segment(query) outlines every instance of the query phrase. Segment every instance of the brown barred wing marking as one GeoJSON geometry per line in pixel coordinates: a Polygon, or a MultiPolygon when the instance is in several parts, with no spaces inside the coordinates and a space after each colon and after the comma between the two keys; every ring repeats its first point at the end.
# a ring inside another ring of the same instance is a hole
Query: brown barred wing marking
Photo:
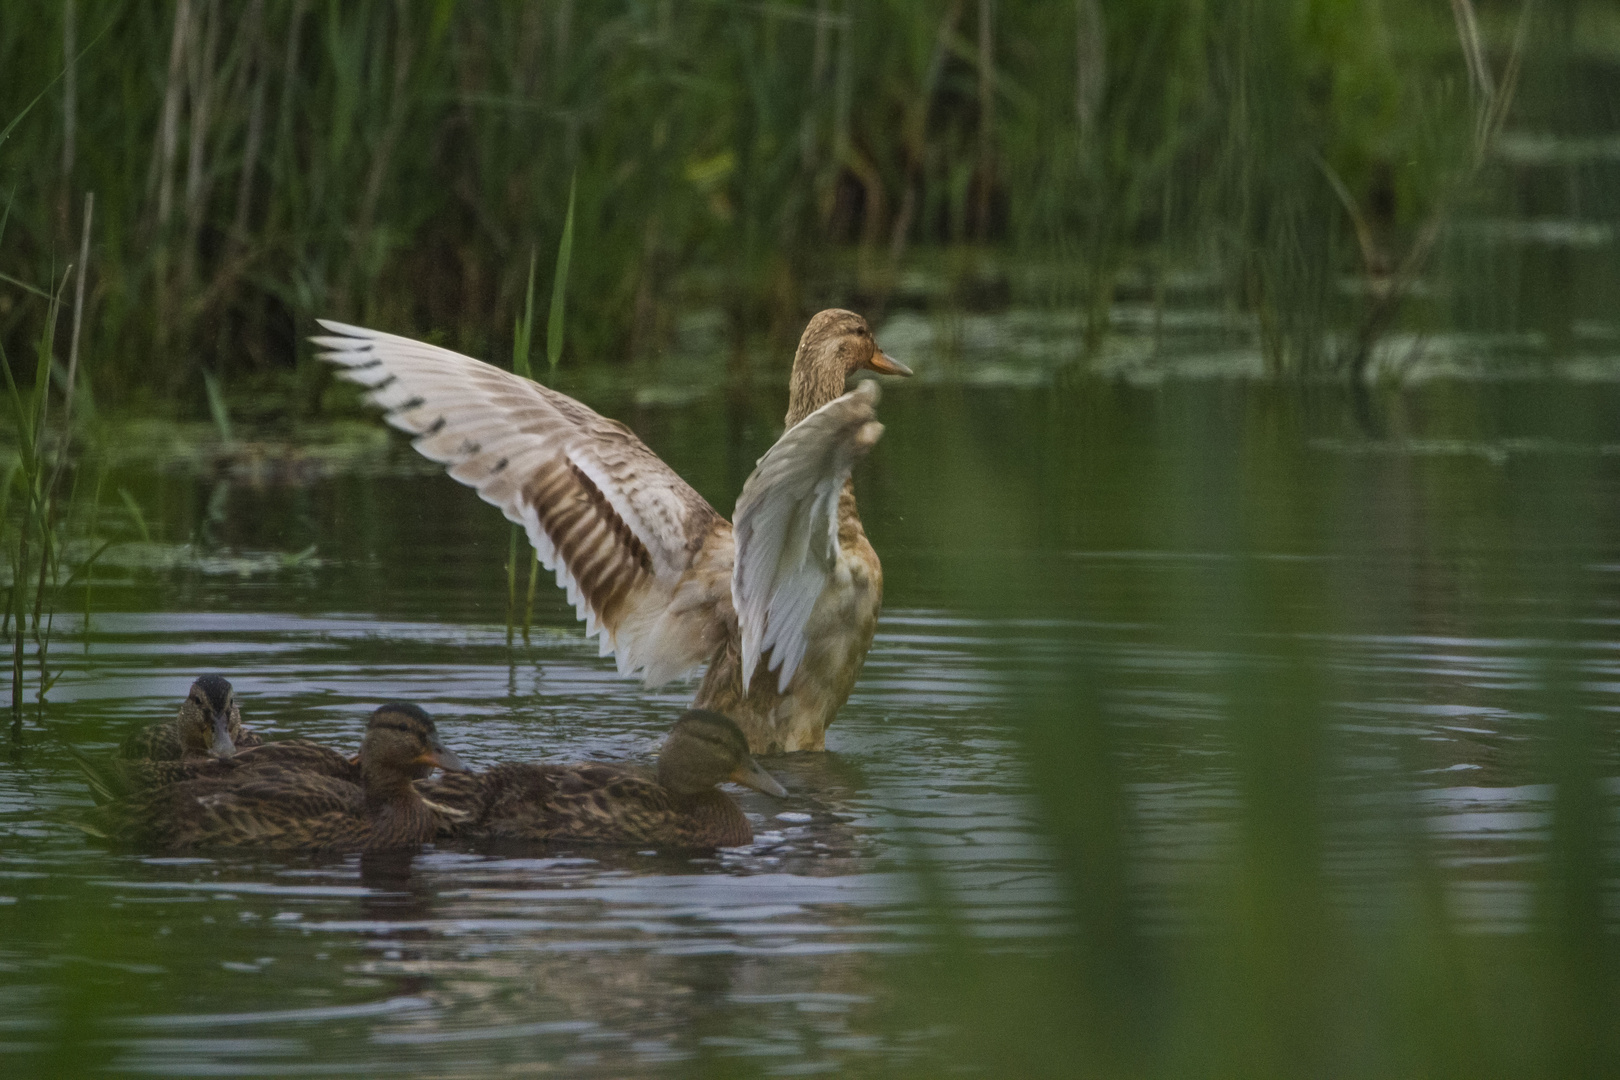
{"type": "Polygon", "coordinates": [[[590,634],[600,634],[602,654],[615,654],[622,674],[639,673],[650,685],[660,685],[706,662],[735,621],[731,609],[732,538],[729,523],[622,424],[604,418],[567,396],[466,356],[409,339],[322,320],[330,335],[314,338],[345,377],[364,386],[389,423],[413,436],[416,449],[526,529],[540,562],[554,572],[590,634]]]}
{"type": "Polygon", "coordinates": [[[635,590],[652,585],[656,576],[650,552],[582,468],[563,456],[537,467],[522,492],[523,501],[531,508],[562,564],[569,568],[573,583],[588,606],[595,623],[613,629],[621,624],[625,602],[635,590]]]}

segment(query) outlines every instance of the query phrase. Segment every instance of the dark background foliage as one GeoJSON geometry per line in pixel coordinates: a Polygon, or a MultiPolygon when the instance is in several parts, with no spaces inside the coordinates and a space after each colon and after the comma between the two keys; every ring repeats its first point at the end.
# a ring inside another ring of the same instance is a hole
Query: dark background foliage
{"type": "MultiPolygon", "coordinates": [[[[1362,0],[1144,0],[737,3],[675,2],[493,4],[195,0],[68,3],[10,7],[0,22],[0,116],[15,117],[46,90],[0,151],[0,183],[11,202],[3,271],[46,291],[76,251],[82,193],[97,193],[88,330],[103,400],[200,412],[199,366],[232,383],[294,371],[313,315],[327,314],[429,335],[475,353],[504,354],[533,250],[554,251],[571,177],[578,175],[579,222],[570,301],[572,363],[656,352],[684,309],[720,307],[735,343],[761,332],[790,343],[808,310],[842,302],[878,315],[895,303],[1072,305],[1093,314],[1085,347],[1096,347],[1125,268],[1193,266],[1215,273],[1230,303],[1258,315],[1277,369],[1306,370],[1344,360],[1324,353],[1323,327],[1366,315],[1332,287],[1339,271],[1387,275],[1452,197],[1469,164],[1482,86],[1450,9],[1362,0]],[[920,296],[904,271],[920,262],[935,272],[920,296]]],[[[1532,59],[1588,38],[1603,17],[1555,8],[1534,18],[1532,59]]],[[[1480,8],[1485,77],[1501,85],[1520,7],[1504,3],[1480,8]]],[[[0,296],[0,338],[14,355],[37,334],[38,305],[10,289],[0,296]]]]}

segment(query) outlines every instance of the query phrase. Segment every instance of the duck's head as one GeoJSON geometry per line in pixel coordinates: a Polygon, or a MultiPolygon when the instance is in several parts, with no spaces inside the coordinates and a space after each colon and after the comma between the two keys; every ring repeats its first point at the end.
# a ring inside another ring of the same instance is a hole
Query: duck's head
{"type": "Polygon", "coordinates": [[[786,796],[786,790],[757,763],[749,752],[746,738],[734,722],[726,716],[706,710],[694,709],[684,714],[670,731],[660,752],[657,773],[659,783],[670,791],[684,795],[702,794],[724,781],[733,781],[780,798],[786,796]]]}
{"type": "Polygon", "coordinates": [[[196,679],[180,709],[178,717],[181,740],[187,755],[208,755],[219,758],[231,757],[236,752],[235,735],[241,731],[240,713],[230,682],[219,675],[205,675],[196,679]]]}
{"type": "Polygon", "coordinates": [[[911,369],[886,354],[877,344],[865,319],[856,313],[841,309],[826,309],[811,318],[802,336],[794,360],[786,425],[790,428],[812,412],[843,394],[847,378],[861,369],[902,376],[912,375],[911,369]]]}
{"type": "Polygon", "coordinates": [[[408,787],[410,780],[427,777],[434,768],[467,772],[467,767],[457,755],[440,741],[434,722],[424,710],[411,703],[389,703],[378,708],[370,717],[359,755],[363,780],[368,790],[408,787]]]}

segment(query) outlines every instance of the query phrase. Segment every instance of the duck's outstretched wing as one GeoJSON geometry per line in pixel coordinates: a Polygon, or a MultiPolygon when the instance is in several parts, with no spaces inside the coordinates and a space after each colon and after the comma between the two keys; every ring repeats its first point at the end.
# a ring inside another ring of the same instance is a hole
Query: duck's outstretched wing
{"type": "Polygon", "coordinates": [[[868,381],[819,409],[786,432],[759,461],[739,497],[734,517],[736,551],[732,579],[732,596],[741,634],[743,687],[745,692],[761,654],[770,651],[769,669],[778,672],[778,693],[785,691],[806,651],[805,629],[813,608],[835,571],[841,552],[838,536],[839,499],[854,463],[874,445],[884,429],[875,419],[878,383],[868,381]]]}
{"type": "Polygon", "coordinates": [[[542,564],[553,571],[591,634],[599,634],[602,655],[615,654],[621,674],[640,673],[649,685],[659,685],[708,660],[725,634],[732,544],[729,524],[624,425],[608,420],[571,398],[506,371],[449,350],[389,334],[320,319],[331,335],[313,338],[345,377],[370,389],[369,401],[385,411],[387,422],[413,436],[415,448],[525,528],[542,564]]]}

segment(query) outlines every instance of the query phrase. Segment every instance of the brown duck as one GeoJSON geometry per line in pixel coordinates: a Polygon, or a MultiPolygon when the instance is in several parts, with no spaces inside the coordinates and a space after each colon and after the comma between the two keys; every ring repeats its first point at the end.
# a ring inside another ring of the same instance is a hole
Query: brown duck
{"type": "Polygon", "coordinates": [[[785,432],[748,477],[729,523],[626,427],[549,388],[449,350],[372,330],[321,320],[330,335],[313,339],[344,376],[370,389],[369,399],[393,426],[413,435],[415,448],[525,528],[541,563],[552,570],[604,655],[615,654],[621,674],[638,674],[653,687],[708,664],[694,704],[732,716],[754,752],[824,748],[825,730],[850,693],[875,631],[882,590],[881,565],[862,528],[850,480],[851,468],[882,435],[874,414],[878,386],[868,381],[846,394],[845,381],[859,369],[909,376],[911,371],[878,348],[864,318],[833,308],[811,318],[794,358],[785,432]]]}
{"type": "Polygon", "coordinates": [[[622,765],[592,762],[563,766],[510,763],[479,773],[448,774],[417,786],[455,825],[446,827],[455,836],[486,839],[652,845],[671,849],[746,845],[752,840],[752,828],[738,805],[715,785],[730,780],[782,798],[787,793],[749,754],[747,743],[736,723],[720,714],[694,708],[673,726],[660,752],[655,775],[622,765]]]}
{"type": "Polygon", "coordinates": [[[258,735],[244,728],[231,684],[219,675],[204,675],[195,680],[175,719],[147,726],[135,731],[121,744],[118,756],[123,759],[165,761],[208,757],[229,758],[237,749],[261,745],[262,740],[258,735]]]}
{"type": "Polygon", "coordinates": [[[434,838],[440,818],[413,788],[412,781],[431,768],[462,769],[461,760],[440,742],[432,719],[414,704],[396,703],[382,706],[371,716],[360,751],[360,784],[307,770],[268,765],[151,788],[96,809],[87,820],[86,830],[119,843],[167,849],[246,847],[285,850],[374,850],[415,845],[434,838]]]}
{"type": "MultiPolygon", "coordinates": [[[[234,778],[244,781],[250,772],[270,768],[292,770],[360,784],[362,780],[359,754],[349,755],[311,740],[297,738],[267,742],[241,750],[228,757],[193,756],[175,760],[113,759],[100,762],[71,746],[67,748],[76,761],[96,803],[104,804],[151,788],[193,780],[234,778]]],[[[431,766],[419,771],[419,778],[430,774],[431,766]]]]}

